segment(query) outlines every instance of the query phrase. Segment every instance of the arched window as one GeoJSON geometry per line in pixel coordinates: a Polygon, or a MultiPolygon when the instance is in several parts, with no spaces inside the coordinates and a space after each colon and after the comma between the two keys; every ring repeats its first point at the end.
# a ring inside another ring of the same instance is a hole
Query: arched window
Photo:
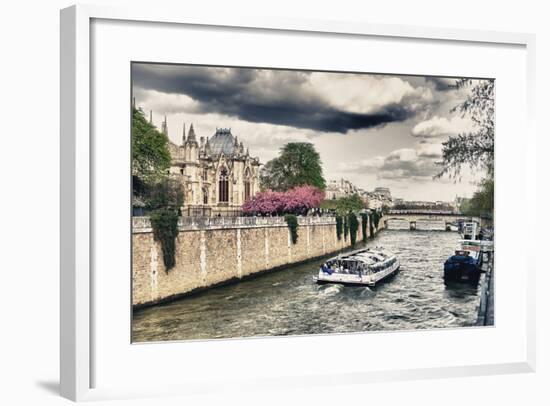
{"type": "Polygon", "coordinates": [[[203,188],[203,204],[207,205],[208,203],[208,190],[207,188],[203,188]]]}
{"type": "Polygon", "coordinates": [[[244,187],[244,200],[245,202],[250,199],[251,195],[251,176],[249,168],[247,168],[245,172],[244,187]]]}
{"type": "Polygon", "coordinates": [[[226,203],[229,201],[229,179],[228,172],[226,168],[222,168],[220,172],[219,181],[219,188],[218,186],[219,194],[219,202],[226,203]]]}

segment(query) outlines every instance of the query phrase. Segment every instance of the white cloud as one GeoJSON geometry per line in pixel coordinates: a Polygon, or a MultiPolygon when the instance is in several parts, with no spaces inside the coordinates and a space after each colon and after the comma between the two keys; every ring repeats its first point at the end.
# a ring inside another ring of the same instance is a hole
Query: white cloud
{"type": "Polygon", "coordinates": [[[375,156],[375,157],[353,162],[342,162],[338,165],[343,172],[360,172],[368,170],[373,170],[381,168],[384,164],[386,158],[382,156],[375,156]]]}
{"type": "Polygon", "coordinates": [[[147,110],[151,110],[155,113],[162,114],[168,114],[182,112],[192,113],[198,111],[199,103],[190,97],[184,94],[168,93],[161,92],[154,90],[147,90],[135,87],[133,96],[135,97],[138,102],[138,107],[143,107],[147,114],[147,110]]]}
{"type": "Polygon", "coordinates": [[[458,117],[452,117],[450,120],[444,117],[434,116],[434,117],[416,124],[411,131],[411,136],[422,138],[435,138],[447,136],[469,131],[472,131],[472,123],[470,120],[458,117]]]}
{"type": "Polygon", "coordinates": [[[394,151],[390,153],[386,159],[386,161],[393,161],[412,162],[417,160],[418,156],[418,155],[415,149],[409,148],[403,148],[394,151]]]}
{"type": "Polygon", "coordinates": [[[428,158],[441,158],[442,156],[442,144],[440,143],[422,143],[417,146],[417,152],[418,156],[428,158]]]}
{"type": "Polygon", "coordinates": [[[419,181],[423,182],[432,180],[434,175],[438,173],[439,169],[437,162],[441,156],[442,144],[426,144],[418,143],[415,148],[403,148],[395,150],[384,156],[378,156],[364,160],[342,164],[341,167],[342,171],[354,173],[364,173],[375,172],[377,179],[390,180],[415,181],[419,181]]]}
{"type": "Polygon", "coordinates": [[[426,87],[419,87],[415,88],[408,82],[396,77],[392,77],[365,75],[337,75],[318,72],[313,72],[310,78],[310,85],[325,99],[334,106],[349,112],[362,113],[373,113],[385,106],[401,103],[407,101],[409,106],[413,110],[417,110],[433,100],[433,95],[430,89],[426,87]]]}

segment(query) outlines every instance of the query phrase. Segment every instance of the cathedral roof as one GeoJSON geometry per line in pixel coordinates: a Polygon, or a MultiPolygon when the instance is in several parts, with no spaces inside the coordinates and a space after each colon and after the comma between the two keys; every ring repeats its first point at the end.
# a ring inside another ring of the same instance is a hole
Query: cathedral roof
{"type": "Polygon", "coordinates": [[[210,150],[213,155],[218,155],[222,153],[225,155],[231,155],[237,152],[237,147],[239,147],[235,145],[235,137],[231,133],[230,129],[218,128],[214,136],[209,139],[210,150]]]}
{"type": "Polygon", "coordinates": [[[187,140],[190,142],[192,141],[196,142],[196,135],[193,126],[192,122],[191,124],[187,140]]]}

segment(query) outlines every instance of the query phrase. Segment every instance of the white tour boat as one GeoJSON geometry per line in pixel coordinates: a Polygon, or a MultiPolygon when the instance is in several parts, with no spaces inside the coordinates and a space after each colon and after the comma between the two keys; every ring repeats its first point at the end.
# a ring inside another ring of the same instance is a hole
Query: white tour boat
{"type": "Polygon", "coordinates": [[[366,248],[339,255],[326,261],[321,267],[318,275],[316,279],[317,283],[332,283],[373,286],[378,282],[397,272],[400,265],[399,261],[394,254],[380,248],[366,248]]]}

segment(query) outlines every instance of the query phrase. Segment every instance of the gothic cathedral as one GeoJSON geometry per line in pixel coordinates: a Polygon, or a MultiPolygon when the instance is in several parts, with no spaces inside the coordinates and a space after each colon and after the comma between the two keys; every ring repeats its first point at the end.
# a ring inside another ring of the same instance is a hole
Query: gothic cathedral
{"type": "MultiPolygon", "coordinates": [[[[258,157],[251,157],[247,148],[232,134],[230,129],[219,128],[212,137],[201,137],[198,143],[192,123],[186,136],[184,126],[182,142],[179,146],[169,141],[169,148],[171,159],[170,175],[181,182],[184,195],[183,216],[236,216],[240,214],[241,207],[246,200],[255,195],[259,190],[259,171],[260,163],[258,157]]],[[[166,118],[162,125],[162,131],[167,134],[166,118]]]]}

